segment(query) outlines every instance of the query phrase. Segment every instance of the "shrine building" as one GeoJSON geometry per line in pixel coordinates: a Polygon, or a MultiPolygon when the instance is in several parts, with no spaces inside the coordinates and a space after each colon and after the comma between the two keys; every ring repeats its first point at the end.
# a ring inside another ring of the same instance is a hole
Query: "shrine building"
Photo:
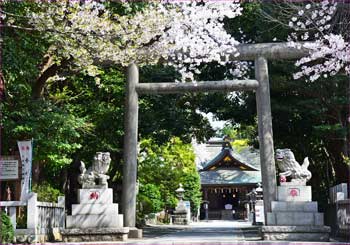
{"type": "Polygon", "coordinates": [[[228,141],[212,139],[200,149],[206,151],[207,160],[201,162],[199,171],[201,183],[202,198],[203,202],[201,206],[201,219],[229,220],[230,219],[247,219],[249,202],[247,195],[250,192],[261,182],[260,161],[259,152],[250,147],[238,150],[235,150],[228,141]]]}

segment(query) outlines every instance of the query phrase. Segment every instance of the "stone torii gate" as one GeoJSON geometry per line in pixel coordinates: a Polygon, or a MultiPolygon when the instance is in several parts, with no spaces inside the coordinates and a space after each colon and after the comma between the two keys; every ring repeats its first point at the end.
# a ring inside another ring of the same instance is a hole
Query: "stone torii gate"
{"type": "Polygon", "coordinates": [[[270,94],[268,70],[268,60],[297,59],[309,54],[306,49],[299,49],[290,47],[285,43],[262,43],[260,44],[243,44],[237,47],[240,56],[229,55],[231,60],[250,60],[255,62],[255,80],[210,81],[194,83],[139,83],[139,72],[136,64],[130,64],[127,71],[125,124],[124,147],[123,188],[122,197],[122,205],[124,217],[124,226],[131,227],[135,227],[136,221],[136,183],[137,179],[138,113],[138,95],[147,94],[163,94],[193,92],[211,92],[245,91],[249,90],[256,91],[256,97],[258,120],[258,126],[262,182],[264,193],[264,211],[266,220],[266,213],[271,211],[271,202],[276,200],[276,175],[274,155],[274,150],[270,98],[270,94]]]}

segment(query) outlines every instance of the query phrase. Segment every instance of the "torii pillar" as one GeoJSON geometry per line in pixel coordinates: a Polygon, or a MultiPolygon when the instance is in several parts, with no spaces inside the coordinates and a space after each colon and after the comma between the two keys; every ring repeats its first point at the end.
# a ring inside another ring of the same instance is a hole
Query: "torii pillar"
{"type": "Polygon", "coordinates": [[[139,81],[139,73],[137,65],[133,63],[129,65],[127,72],[126,97],[125,107],[124,126],[125,129],[123,158],[124,162],[123,171],[122,205],[122,207],[124,218],[124,226],[129,227],[135,227],[136,223],[136,198],[137,192],[136,188],[137,182],[137,149],[138,141],[137,137],[138,133],[138,95],[136,90],[136,86],[139,81]]]}
{"type": "Polygon", "coordinates": [[[266,223],[266,213],[271,211],[271,202],[277,200],[277,191],[276,174],[274,152],[273,134],[272,125],[271,107],[270,98],[270,92],[268,70],[268,63],[266,58],[262,57],[257,57],[255,60],[255,77],[259,82],[259,86],[256,92],[256,100],[258,119],[259,148],[260,153],[261,171],[263,190],[264,211],[265,217],[265,225],[266,223]]]}

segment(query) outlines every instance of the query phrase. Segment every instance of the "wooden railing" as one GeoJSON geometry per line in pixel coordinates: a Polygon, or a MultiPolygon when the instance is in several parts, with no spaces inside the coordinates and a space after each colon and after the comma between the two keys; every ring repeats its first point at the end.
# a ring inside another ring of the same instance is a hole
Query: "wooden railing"
{"type": "Polygon", "coordinates": [[[350,237],[349,233],[350,229],[350,199],[345,199],[347,200],[340,200],[336,202],[337,222],[337,235],[344,236],[346,237],[348,241],[350,241],[350,237]]]}
{"type": "MultiPolygon", "coordinates": [[[[37,242],[45,240],[56,230],[59,232],[59,228],[60,229],[65,227],[65,197],[58,197],[58,203],[40,202],[37,199],[37,193],[30,193],[28,197],[27,201],[1,201],[0,204],[1,209],[6,211],[8,214],[14,227],[16,236],[26,236],[31,237],[32,241],[34,238],[37,242]],[[26,229],[19,229],[17,226],[17,211],[18,207],[25,207],[27,211],[26,229]]],[[[22,238],[25,240],[27,238],[22,238]]]]}
{"type": "Polygon", "coordinates": [[[348,199],[348,194],[347,185],[346,183],[342,183],[340,184],[339,184],[330,188],[329,191],[331,205],[332,204],[336,203],[339,200],[348,199]]]}

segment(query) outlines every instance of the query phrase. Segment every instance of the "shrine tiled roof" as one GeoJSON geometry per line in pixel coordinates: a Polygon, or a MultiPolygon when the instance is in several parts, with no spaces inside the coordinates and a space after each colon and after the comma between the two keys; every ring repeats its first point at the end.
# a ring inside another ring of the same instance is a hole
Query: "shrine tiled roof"
{"type": "Polygon", "coordinates": [[[207,159],[199,165],[199,172],[202,185],[223,185],[256,184],[261,182],[260,161],[259,151],[249,147],[239,150],[239,151],[231,147],[224,147],[220,144],[210,142],[202,149],[207,150],[206,155],[210,155],[211,159],[207,159]]]}
{"type": "Polygon", "coordinates": [[[201,185],[225,185],[238,184],[236,185],[243,184],[256,184],[260,182],[261,182],[261,172],[259,171],[245,171],[229,169],[217,169],[219,170],[209,171],[204,171],[200,172],[201,185]]]}
{"type": "Polygon", "coordinates": [[[232,148],[227,147],[227,148],[222,149],[220,153],[215,157],[211,160],[206,163],[201,171],[205,171],[208,170],[222,167],[231,168],[235,168],[239,169],[244,170],[258,171],[259,169],[254,166],[250,164],[245,160],[242,161],[242,157],[240,157],[237,153],[236,154],[232,148]]]}

